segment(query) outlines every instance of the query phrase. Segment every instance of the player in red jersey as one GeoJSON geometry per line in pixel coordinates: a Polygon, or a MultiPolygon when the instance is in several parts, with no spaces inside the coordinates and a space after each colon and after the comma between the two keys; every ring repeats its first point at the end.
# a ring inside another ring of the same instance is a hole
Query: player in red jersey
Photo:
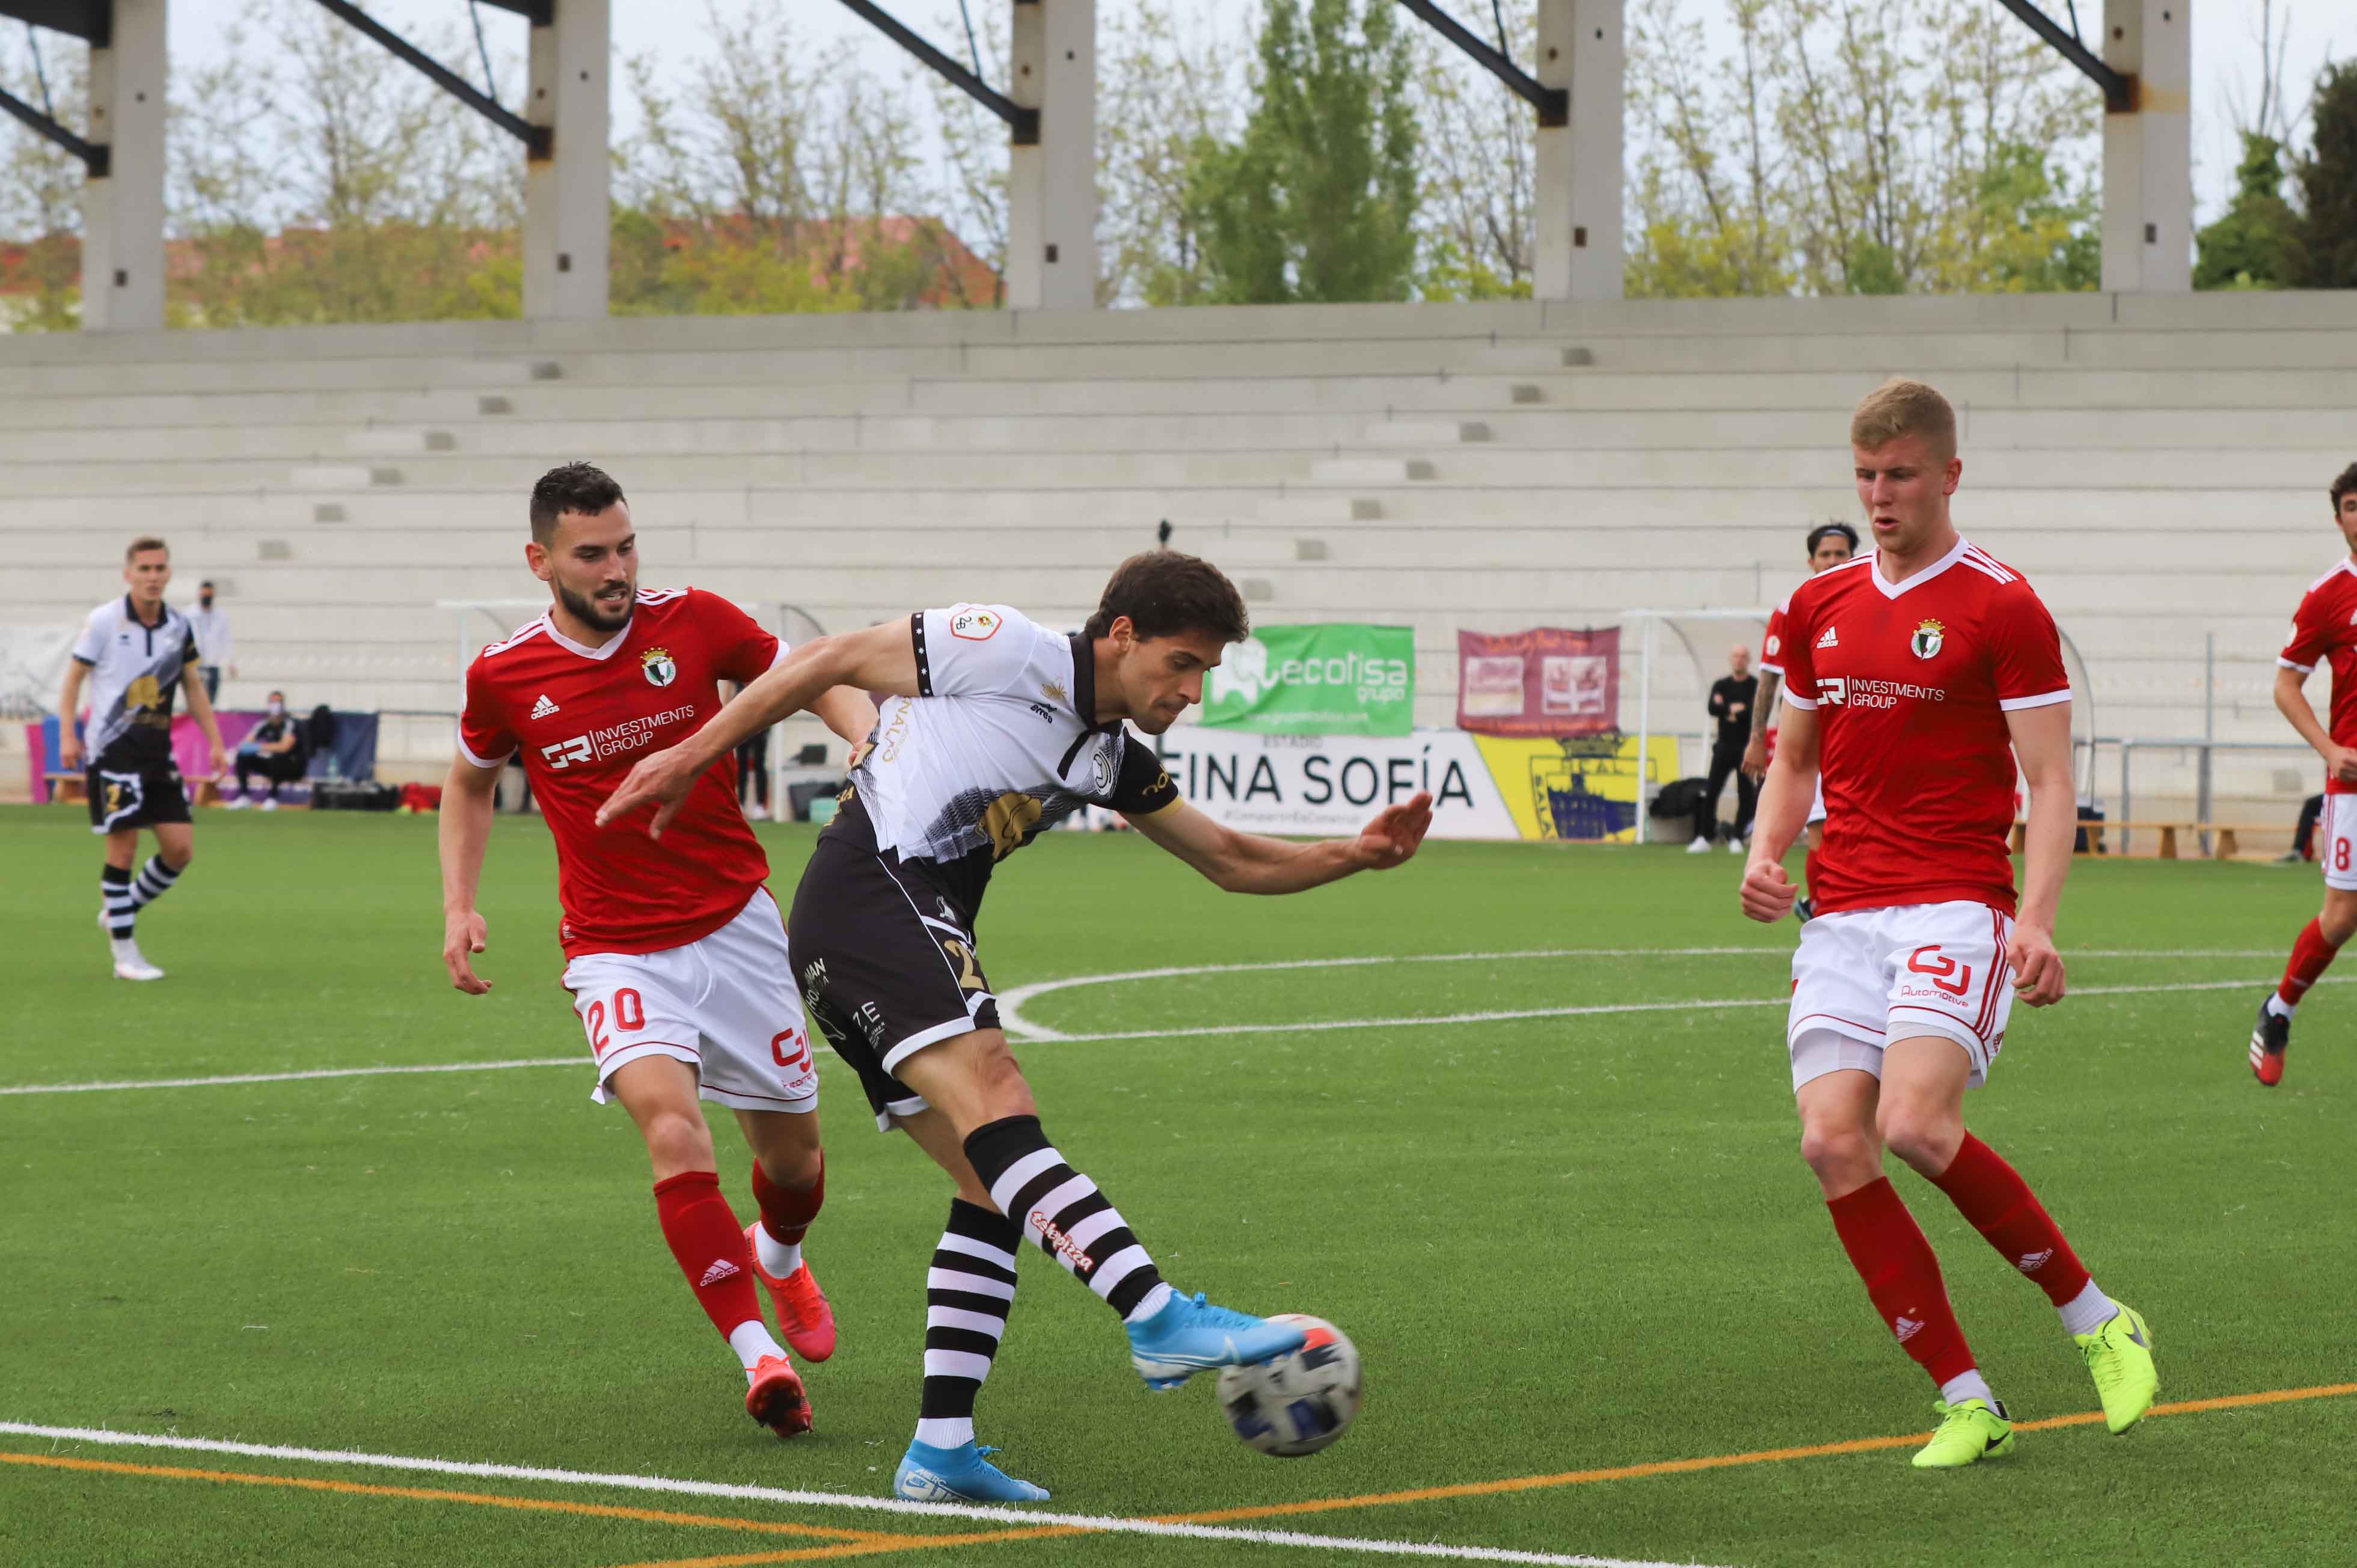
{"type": "Polygon", "coordinates": [[[2045,1290],[2093,1373],[2111,1431],[2126,1432],[2149,1409],[2158,1385],[2143,1318],[2103,1294],[2019,1174],[1964,1128],[1964,1091],[1983,1082],[2001,1047],[2013,998],[2043,1007],[2063,997],[2066,973],[2051,933],[2075,832],[2068,682],[2053,622],[2026,581],[1958,536],[1949,509],[1961,475],[1953,409],[1932,387],[1896,380],[1862,401],[1852,424],[1856,483],[1878,550],[1806,582],[1792,596],[1783,645],[1787,706],[1740,894],[1745,914],[1767,923],[1784,917],[1795,896],[1781,866],[1821,775],[1830,814],[1813,889],[1818,905],[1796,951],[1787,1036],[1805,1159],[1819,1179],[1837,1233],[1884,1323],[1940,1387],[1941,1425],[1914,1465],[1946,1468],[2011,1450],[2014,1428],[1980,1372],[1949,1304],[1936,1256],[1882,1169],[1885,1146],[1941,1189],[2006,1260],[2045,1290]],[[2018,757],[2030,786],[2025,897],[2017,904],[2008,844],[2018,757]]]}
{"type": "MultiPolygon", "coordinates": [[[[1781,704],[1776,700],[1784,680],[1782,648],[1791,601],[1789,596],[1771,613],[1762,642],[1760,687],[1754,705],[1752,736],[1740,765],[1753,779],[1763,779],[1774,748],[1781,704]]],[[[1812,576],[1846,563],[1855,556],[1859,542],[1856,530],[1846,522],[1832,521],[1813,527],[1806,536],[1805,548],[1812,576]]],[[[1825,805],[1821,787],[1814,795],[1806,822],[1808,857],[1804,865],[1804,887],[1814,886],[1813,862],[1822,846],[1825,805]]],[[[1805,891],[1795,901],[1795,910],[1803,922],[1813,914],[1813,901],[1805,891]]]]}
{"type": "Polygon", "coordinates": [[[2321,912],[2298,934],[2280,985],[2263,1002],[2248,1054],[2258,1082],[2272,1087],[2283,1079],[2291,1022],[2298,1003],[2357,929],[2357,463],[2336,477],[2330,492],[2335,520],[2350,553],[2307,589],[2278,660],[2275,704],[2326,763],[2326,798],[2319,844],[2326,889],[2321,912]],[[2306,680],[2320,661],[2331,665],[2330,727],[2319,720],[2303,691],[2306,680]]]}
{"type": "MultiPolygon", "coordinates": [[[[446,914],[445,961],[456,987],[472,995],[490,990],[470,964],[487,940],[476,897],[500,770],[518,752],[557,845],[565,985],[585,1029],[598,1075],[593,1100],[619,1099],[644,1137],[662,1230],[697,1299],[748,1372],[747,1412],[784,1438],[810,1428],[809,1400],[790,1359],[767,1330],[753,1279],[767,1286],[786,1338],[807,1360],[824,1360],[836,1343],[832,1312],[801,1256],[801,1241],[824,1198],[816,1081],[780,913],[764,886],[769,865],[736,800],[732,766],[705,773],[662,845],[637,831],[601,831],[595,818],[614,780],[640,757],[696,732],[720,710],[718,682],[750,683],[785,654],[780,641],[726,599],[698,590],[639,591],[635,531],[620,487],[591,465],[576,463],[548,472],[533,490],[527,562],[554,597],[548,613],[483,651],[468,671],[466,705],[438,824],[446,914]],[[750,1177],[760,1219],[741,1230],[718,1183],[714,1145],[697,1098],[730,1106],[756,1158],[750,1177]]],[[[811,710],[854,746],[872,732],[876,710],[864,694],[837,687],[811,710]]]]}

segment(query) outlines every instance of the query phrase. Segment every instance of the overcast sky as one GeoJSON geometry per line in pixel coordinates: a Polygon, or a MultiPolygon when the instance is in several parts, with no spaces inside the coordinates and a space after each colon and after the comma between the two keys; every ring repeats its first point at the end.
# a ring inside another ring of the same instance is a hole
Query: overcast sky
{"type": "MultiPolygon", "coordinates": [[[[2194,13],[2196,197],[2201,221],[2216,216],[2230,188],[2236,155],[2226,107],[2233,94],[2253,99],[2259,78],[2258,19],[2263,0],[2188,0],[2194,13]]],[[[618,53],[651,55],[674,69],[704,48],[703,6],[694,0],[614,0],[614,34],[618,53]]],[[[2349,0],[2290,0],[2291,40],[2286,76],[2303,90],[2327,59],[2357,57],[2357,6],[2349,0]]],[[[755,3],[783,5],[815,43],[854,38],[879,72],[897,75],[906,56],[837,0],[715,0],[726,12],[739,13],[755,3]]],[[[243,8],[243,0],[171,0],[175,58],[217,57],[223,30],[243,8]]],[[[366,9],[397,30],[414,38],[436,27],[468,27],[466,0],[361,0],[366,9]]],[[[884,7],[958,56],[965,52],[954,22],[957,0],[883,0],[884,7]]],[[[482,14],[495,50],[521,56],[526,29],[521,17],[487,5],[482,14]]],[[[1248,36],[1259,8],[1258,0],[1190,0],[1191,6],[1248,36]]],[[[1451,10],[1478,27],[1489,6],[1480,0],[1453,0],[1451,10]]],[[[628,135],[632,113],[628,92],[617,92],[617,136],[628,135]]],[[[1715,19],[1725,8],[1719,0],[1684,0],[1689,13],[1715,19]]],[[[475,80],[480,76],[470,57],[447,62],[475,80]]],[[[2091,25],[2105,0],[2080,0],[2091,25]]],[[[967,0],[977,14],[1009,0],[967,0]]],[[[2063,0],[2042,0],[2051,14],[2064,15],[2063,0]]],[[[1100,0],[1102,16],[1125,0],[1100,0]]]]}

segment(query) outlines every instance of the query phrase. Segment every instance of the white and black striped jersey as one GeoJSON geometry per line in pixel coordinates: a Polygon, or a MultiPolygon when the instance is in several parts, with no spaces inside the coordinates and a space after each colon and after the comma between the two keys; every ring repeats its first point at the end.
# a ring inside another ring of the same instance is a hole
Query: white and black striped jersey
{"type": "Polygon", "coordinates": [[[973,913],[995,864],[1086,803],[1137,814],[1161,810],[1178,798],[1155,751],[1128,736],[1120,720],[1096,721],[1093,654],[1089,639],[1049,632],[1007,607],[962,604],[910,617],[920,695],[885,699],[872,746],[853,773],[849,803],[872,829],[877,848],[920,863],[973,913]]]}
{"type": "Polygon", "coordinates": [[[72,650],[72,658],[89,669],[89,718],[83,740],[91,765],[116,767],[166,762],[171,758],[170,728],[175,701],[186,669],[199,657],[188,618],[168,605],[160,606],[160,619],[153,628],[143,622],[127,596],[94,607],[72,650]]]}

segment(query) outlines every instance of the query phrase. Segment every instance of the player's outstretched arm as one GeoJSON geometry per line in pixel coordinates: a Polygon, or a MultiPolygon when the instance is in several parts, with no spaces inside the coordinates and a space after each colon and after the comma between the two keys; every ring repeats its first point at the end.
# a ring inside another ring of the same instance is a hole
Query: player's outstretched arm
{"type": "Polygon", "coordinates": [[[864,690],[841,685],[823,693],[813,702],[810,711],[856,752],[858,747],[874,735],[879,717],[876,704],[864,690]]]}
{"type": "Polygon", "coordinates": [[[206,739],[210,749],[210,777],[217,779],[228,771],[228,760],[210,699],[204,686],[198,663],[192,660],[185,665],[182,684],[187,693],[189,711],[206,739]]]}
{"type": "Polygon", "coordinates": [[[2052,939],[2060,897],[2075,843],[2077,811],[2069,702],[2006,713],[2005,716],[2029,790],[2023,895],[2007,953],[2018,997],[2032,1007],[2059,1002],[2066,989],[2065,968],[2052,939]]]}
{"type": "Polygon", "coordinates": [[[468,994],[482,994],[492,988],[491,983],[479,979],[471,969],[471,955],[485,951],[488,927],[476,908],[480,872],[492,822],[500,768],[478,768],[462,756],[455,758],[445,783],[437,826],[446,924],[443,957],[455,988],[468,994]]]}
{"type": "Polygon", "coordinates": [[[659,839],[697,776],[747,738],[794,713],[811,708],[830,688],[840,686],[911,696],[918,694],[918,670],[909,622],[903,618],[855,632],[818,638],[801,645],[748,686],[710,722],[686,741],[641,759],[597,813],[601,828],[648,804],[658,807],[648,832],[659,839]]]}
{"type": "Polygon", "coordinates": [[[1779,746],[1756,808],[1750,850],[1739,892],[1743,913],[1759,922],[1773,923],[1788,916],[1798,893],[1783,868],[1782,860],[1802,832],[1814,791],[1818,767],[1818,732],[1814,712],[1788,704],[1782,716],[1779,746]]]}
{"type": "Polygon", "coordinates": [[[83,746],[77,726],[81,692],[88,668],[80,660],[69,657],[58,709],[59,722],[59,762],[65,771],[77,771],[81,768],[83,746]]]}
{"type": "Polygon", "coordinates": [[[1409,800],[1384,809],[1354,838],[1297,843],[1236,832],[1179,800],[1154,812],[1130,815],[1128,821],[1151,841],[1187,863],[1225,891],[1273,895],[1303,891],[1361,871],[1389,869],[1411,859],[1428,831],[1432,816],[1432,796],[1421,792],[1409,800]]]}

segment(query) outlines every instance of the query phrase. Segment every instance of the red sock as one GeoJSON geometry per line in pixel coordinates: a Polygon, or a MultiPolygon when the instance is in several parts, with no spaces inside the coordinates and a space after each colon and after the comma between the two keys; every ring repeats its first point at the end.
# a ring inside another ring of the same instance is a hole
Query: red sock
{"type": "Polygon", "coordinates": [[[1934,1252],[1887,1176],[1827,1204],[1837,1234],[1877,1309],[1906,1351],[1940,1386],[1975,1369],[1975,1363],[1949,1302],[1934,1252]]]}
{"type": "Polygon", "coordinates": [[[663,1235],[698,1301],[724,1339],[743,1323],[762,1321],[747,1240],[721,1190],[716,1172],[688,1172],[658,1182],[653,1188],[663,1235]]]}
{"type": "Polygon", "coordinates": [[[2058,1308],[2078,1297],[2091,1278],[2060,1230],[2017,1170],[1968,1132],[1953,1162],[1933,1182],[2000,1254],[2042,1289],[2058,1308]]]}
{"type": "Polygon", "coordinates": [[[2295,944],[2283,978],[2278,986],[2277,995],[2287,1005],[2295,1006],[2337,956],[2338,948],[2328,942],[2321,933],[2320,918],[2310,921],[2302,930],[2295,944]]]}
{"type": "Polygon", "coordinates": [[[762,1230],[774,1240],[784,1245],[798,1245],[824,1204],[824,1168],[822,1155],[818,1177],[809,1189],[797,1189],[771,1181],[757,1160],[752,1166],[752,1189],[759,1207],[762,1230]]]}

